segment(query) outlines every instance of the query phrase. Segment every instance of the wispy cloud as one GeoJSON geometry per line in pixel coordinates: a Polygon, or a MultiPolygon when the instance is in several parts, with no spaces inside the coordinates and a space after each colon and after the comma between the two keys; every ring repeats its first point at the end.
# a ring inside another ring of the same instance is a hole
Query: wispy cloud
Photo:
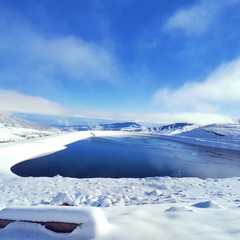
{"type": "Polygon", "coordinates": [[[67,110],[63,108],[60,104],[56,103],[44,98],[35,96],[31,96],[22,94],[15,91],[3,90],[0,89],[0,110],[7,111],[17,112],[32,113],[36,114],[57,115],[67,115],[67,110]]]}
{"type": "Polygon", "coordinates": [[[75,81],[96,81],[113,82],[117,80],[121,74],[118,64],[113,52],[107,47],[102,44],[97,44],[89,41],[85,41],[79,37],[75,36],[48,36],[43,34],[35,29],[20,16],[15,15],[10,12],[1,12],[0,21],[0,50],[1,64],[5,67],[0,69],[0,76],[3,81],[16,81],[18,80],[23,82],[46,83],[53,81],[59,81],[60,78],[75,81]],[[14,18],[10,15],[14,15],[14,18]]]}
{"type": "Polygon", "coordinates": [[[223,64],[220,66],[202,82],[192,82],[186,83],[181,87],[177,89],[173,90],[166,88],[162,88],[156,91],[153,98],[154,102],[159,105],[164,106],[164,108],[172,109],[174,111],[198,112],[209,113],[219,113],[224,112],[230,114],[240,114],[240,108],[239,110],[240,100],[240,58],[239,58],[231,62],[223,64]]]}
{"type": "Polygon", "coordinates": [[[196,4],[184,9],[182,9],[177,12],[169,18],[165,26],[166,30],[176,29],[177,28],[181,29],[188,35],[198,36],[201,35],[207,31],[217,18],[227,7],[231,5],[239,2],[239,0],[221,0],[215,1],[203,0],[199,0],[196,4]]]}

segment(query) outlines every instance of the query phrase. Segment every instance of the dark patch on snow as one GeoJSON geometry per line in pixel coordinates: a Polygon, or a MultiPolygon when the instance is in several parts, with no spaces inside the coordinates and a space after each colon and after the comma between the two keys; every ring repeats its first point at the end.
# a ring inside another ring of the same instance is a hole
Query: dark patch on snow
{"type": "MultiPolygon", "coordinates": [[[[18,221],[19,222],[32,223],[39,224],[43,226],[47,229],[57,233],[70,233],[77,228],[77,227],[82,225],[82,223],[78,224],[74,223],[54,222],[46,222],[30,221],[26,221],[22,220],[24,221],[18,221]]],[[[10,224],[17,221],[15,220],[1,219],[0,220],[0,228],[4,228],[9,224],[10,224]]]]}
{"type": "Polygon", "coordinates": [[[218,136],[224,136],[226,135],[222,134],[216,132],[210,131],[206,131],[212,133],[218,136]]]}

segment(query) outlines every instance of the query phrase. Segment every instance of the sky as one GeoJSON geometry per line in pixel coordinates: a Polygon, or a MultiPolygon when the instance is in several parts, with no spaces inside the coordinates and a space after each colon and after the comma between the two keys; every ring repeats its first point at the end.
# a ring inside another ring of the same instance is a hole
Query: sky
{"type": "Polygon", "coordinates": [[[146,1],[132,0],[31,0],[0,0],[0,110],[51,115],[90,117],[145,122],[165,123],[180,122],[207,123],[228,122],[235,118],[240,118],[240,0],[150,0],[146,1]]]}

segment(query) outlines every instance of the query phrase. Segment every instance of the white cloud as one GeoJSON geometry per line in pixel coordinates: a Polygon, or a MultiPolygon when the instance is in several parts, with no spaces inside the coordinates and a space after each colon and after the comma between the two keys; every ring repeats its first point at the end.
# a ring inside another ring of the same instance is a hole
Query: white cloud
{"type": "Polygon", "coordinates": [[[133,121],[138,122],[166,124],[180,122],[186,122],[200,124],[205,125],[203,124],[219,123],[232,122],[232,118],[226,115],[222,114],[207,113],[191,112],[187,112],[165,113],[141,113],[143,114],[137,113],[121,112],[101,111],[82,110],[75,113],[74,117],[84,117],[97,118],[108,119],[118,121],[120,120],[125,121],[133,121]]]}
{"type": "Polygon", "coordinates": [[[31,42],[32,46],[29,50],[34,61],[36,65],[40,62],[40,65],[47,66],[51,66],[51,68],[47,67],[52,73],[56,72],[61,73],[71,79],[83,81],[90,80],[101,80],[111,82],[115,80],[117,72],[118,72],[117,65],[113,56],[110,51],[109,51],[100,45],[85,42],[79,38],[73,37],[66,37],[50,39],[44,39],[39,37],[36,41],[31,42]]]}
{"type": "Polygon", "coordinates": [[[75,36],[45,36],[34,29],[20,17],[10,12],[6,13],[2,11],[0,14],[0,54],[4,67],[0,69],[0,76],[3,81],[15,81],[30,82],[46,84],[51,84],[48,82],[57,82],[60,78],[75,81],[98,81],[113,82],[119,79],[121,73],[116,59],[112,51],[107,47],[101,44],[97,44],[87,41],[75,36]]]}
{"type": "Polygon", "coordinates": [[[177,112],[175,113],[170,113],[148,114],[141,116],[142,121],[162,124],[163,123],[168,123],[185,122],[199,124],[203,125],[215,123],[221,123],[232,122],[232,118],[226,115],[220,114],[209,113],[189,112],[177,112]]]}
{"type": "Polygon", "coordinates": [[[156,91],[153,97],[154,103],[162,106],[166,109],[172,109],[172,111],[198,112],[207,113],[225,113],[230,114],[234,116],[240,114],[240,108],[239,110],[240,102],[240,58],[231,62],[223,64],[218,68],[203,81],[201,82],[193,82],[184,84],[183,86],[175,90],[171,90],[167,88],[163,88],[156,91]]]}
{"type": "Polygon", "coordinates": [[[0,88],[0,110],[7,111],[17,112],[32,113],[36,114],[57,115],[63,115],[67,113],[66,109],[65,109],[60,105],[47,99],[40,97],[24,95],[19,93],[15,91],[7,90],[1,90],[0,88]]]}
{"type": "Polygon", "coordinates": [[[165,29],[168,30],[177,28],[181,29],[188,35],[200,35],[204,33],[208,30],[210,26],[215,20],[229,5],[234,4],[239,2],[239,0],[222,0],[214,1],[204,0],[200,0],[202,1],[197,1],[197,3],[191,7],[180,10],[170,17],[165,25],[165,29]]]}

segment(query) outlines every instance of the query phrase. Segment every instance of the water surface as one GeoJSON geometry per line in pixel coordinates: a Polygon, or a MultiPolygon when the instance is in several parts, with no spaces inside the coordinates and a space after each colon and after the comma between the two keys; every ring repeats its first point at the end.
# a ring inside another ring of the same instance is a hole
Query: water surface
{"type": "Polygon", "coordinates": [[[82,140],[68,145],[67,149],[45,156],[25,161],[14,166],[10,169],[16,174],[23,177],[32,176],[36,177],[43,176],[53,177],[58,174],[65,177],[86,178],[104,177],[119,178],[124,177],[128,178],[160,176],[183,177],[196,177],[205,178],[210,177],[215,178],[240,176],[240,151],[221,149],[194,145],[165,140],[159,138],[139,137],[133,137],[113,138],[109,137],[105,138],[96,137],[90,139],[82,140]]]}

